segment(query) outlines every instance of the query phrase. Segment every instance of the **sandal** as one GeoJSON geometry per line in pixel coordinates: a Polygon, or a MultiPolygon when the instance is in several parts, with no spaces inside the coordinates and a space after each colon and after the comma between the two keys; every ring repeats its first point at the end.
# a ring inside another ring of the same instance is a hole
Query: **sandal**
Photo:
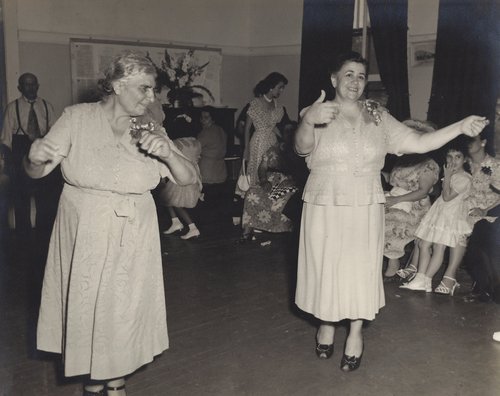
{"type": "MultiPolygon", "coordinates": [[[[405,279],[410,277],[411,276],[416,274],[417,270],[417,269],[413,264],[409,264],[406,268],[399,269],[396,273],[400,278],[405,279]]],[[[412,279],[408,279],[409,282],[412,279]]]]}
{"type": "Polygon", "coordinates": [[[461,285],[453,278],[447,276],[443,276],[443,279],[447,279],[451,281],[453,281],[453,285],[451,287],[447,287],[442,280],[440,283],[434,290],[435,293],[453,296],[454,294],[455,289],[461,285]]]}

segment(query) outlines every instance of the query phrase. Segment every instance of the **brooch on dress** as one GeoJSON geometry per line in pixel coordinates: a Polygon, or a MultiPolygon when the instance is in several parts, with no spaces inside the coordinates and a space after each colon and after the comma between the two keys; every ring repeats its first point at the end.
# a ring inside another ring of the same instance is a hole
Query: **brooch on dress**
{"type": "Polygon", "coordinates": [[[376,101],[368,99],[366,99],[366,100],[361,103],[363,103],[363,107],[367,112],[370,116],[377,126],[381,123],[381,112],[382,106],[376,101]]]}

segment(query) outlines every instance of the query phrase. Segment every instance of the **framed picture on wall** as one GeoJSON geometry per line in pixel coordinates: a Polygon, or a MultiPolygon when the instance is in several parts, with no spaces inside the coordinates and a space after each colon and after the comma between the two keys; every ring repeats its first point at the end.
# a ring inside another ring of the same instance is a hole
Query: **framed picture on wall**
{"type": "Polygon", "coordinates": [[[426,40],[424,41],[420,41],[412,42],[410,46],[410,56],[411,66],[413,67],[432,64],[434,61],[435,56],[436,40],[426,40]]]}
{"type": "Polygon", "coordinates": [[[155,66],[157,70],[159,90],[158,97],[162,104],[174,105],[174,99],[197,93],[201,95],[205,104],[221,105],[220,84],[220,72],[222,64],[222,54],[220,49],[214,48],[180,46],[169,44],[147,43],[75,38],[70,41],[72,89],[73,103],[90,102],[95,101],[100,96],[97,87],[98,80],[104,77],[103,70],[113,57],[125,50],[134,50],[148,57],[155,66]]]}

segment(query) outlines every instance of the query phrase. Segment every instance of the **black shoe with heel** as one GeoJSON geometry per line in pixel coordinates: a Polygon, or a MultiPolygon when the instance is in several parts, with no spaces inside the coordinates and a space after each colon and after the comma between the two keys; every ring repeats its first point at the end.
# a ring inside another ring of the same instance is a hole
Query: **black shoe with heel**
{"type": "Polygon", "coordinates": [[[323,359],[329,359],[332,355],[334,350],[334,346],[333,343],[328,345],[329,344],[322,344],[316,343],[316,347],[315,351],[318,358],[323,359]]]}
{"type": "Polygon", "coordinates": [[[342,371],[348,372],[353,371],[359,368],[360,366],[362,355],[358,357],[353,356],[349,356],[344,353],[343,358],[342,356],[340,367],[342,371]]]}

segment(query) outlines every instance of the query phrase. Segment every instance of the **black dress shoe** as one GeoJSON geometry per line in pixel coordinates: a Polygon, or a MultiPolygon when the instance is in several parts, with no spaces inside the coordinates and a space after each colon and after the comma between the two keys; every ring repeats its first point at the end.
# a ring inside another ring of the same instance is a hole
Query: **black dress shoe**
{"type": "Polygon", "coordinates": [[[358,356],[360,357],[350,356],[344,354],[341,360],[340,368],[344,371],[346,372],[350,372],[355,370],[359,368],[360,366],[362,355],[358,356]]]}
{"type": "Polygon", "coordinates": [[[316,347],[315,351],[318,358],[323,359],[327,359],[331,357],[333,353],[334,349],[334,347],[333,343],[328,345],[329,344],[322,344],[316,343],[316,347]]]}

